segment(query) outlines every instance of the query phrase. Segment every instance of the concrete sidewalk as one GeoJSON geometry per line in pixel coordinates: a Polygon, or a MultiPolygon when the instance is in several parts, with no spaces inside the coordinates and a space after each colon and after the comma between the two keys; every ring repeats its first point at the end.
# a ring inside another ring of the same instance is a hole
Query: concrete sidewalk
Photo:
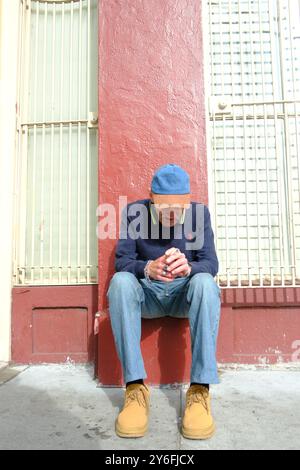
{"type": "Polygon", "coordinates": [[[181,414],[184,408],[185,387],[173,388],[169,387],[157,388],[151,387],[151,412],[149,432],[146,437],[138,439],[119,439],[114,432],[114,421],[123,403],[124,390],[120,388],[99,388],[92,378],[92,369],[86,366],[63,365],[30,366],[15,376],[12,372],[11,379],[0,386],[0,449],[130,449],[171,450],[182,449],[186,450],[229,449],[300,449],[300,370],[267,371],[263,370],[221,371],[221,385],[212,386],[213,410],[217,427],[217,434],[209,441],[192,441],[184,439],[180,433],[181,414]]]}

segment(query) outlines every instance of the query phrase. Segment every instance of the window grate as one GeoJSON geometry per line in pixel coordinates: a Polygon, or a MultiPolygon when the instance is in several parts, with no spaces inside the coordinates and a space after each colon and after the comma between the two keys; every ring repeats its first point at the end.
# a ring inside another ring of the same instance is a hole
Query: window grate
{"type": "Polygon", "coordinates": [[[96,235],[97,179],[97,72],[97,14],[98,0],[49,1],[23,0],[20,4],[21,31],[19,69],[19,88],[17,134],[17,166],[15,188],[15,224],[14,285],[88,284],[97,282],[97,239],[96,235]]]}
{"type": "Polygon", "coordinates": [[[208,127],[211,176],[210,189],[213,208],[217,250],[220,261],[219,284],[225,287],[300,285],[300,160],[299,146],[300,90],[300,29],[299,2],[294,0],[208,0],[207,5],[209,49],[207,61],[209,123],[208,127]]]}

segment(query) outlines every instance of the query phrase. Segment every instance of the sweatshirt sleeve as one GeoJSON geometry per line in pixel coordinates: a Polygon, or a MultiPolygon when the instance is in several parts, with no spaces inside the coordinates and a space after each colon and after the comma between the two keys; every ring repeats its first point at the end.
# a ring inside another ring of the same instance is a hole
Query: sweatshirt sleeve
{"type": "Polygon", "coordinates": [[[130,220],[127,214],[127,206],[122,210],[121,223],[120,238],[117,243],[115,258],[115,268],[117,272],[121,271],[130,272],[135,275],[139,279],[144,277],[144,269],[146,265],[147,261],[137,260],[138,254],[137,252],[136,241],[129,233],[129,226],[130,220]]]}
{"type": "Polygon", "coordinates": [[[197,273],[210,273],[214,278],[218,272],[219,264],[215,248],[214,239],[214,234],[211,225],[211,219],[209,210],[205,205],[204,224],[204,240],[203,247],[200,249],[195,251],[194,256],[194,260],[189,263],[191,266],[191,276],[197,273]]]}

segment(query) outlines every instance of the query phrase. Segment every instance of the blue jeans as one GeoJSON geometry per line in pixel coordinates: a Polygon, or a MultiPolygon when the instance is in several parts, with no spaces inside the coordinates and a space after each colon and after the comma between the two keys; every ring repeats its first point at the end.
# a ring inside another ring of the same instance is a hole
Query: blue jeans
{"type": "Polygon", "coordinates": [[[107,294],[109,301],[110,318],[117,351],[122,367],[125,382],[147,378],[142,356],[140,344],[141,338],[141,318],[155,318],[167,316],[182,318],[188,317],[190,326],[192,353],[192,362],[190,378],[191,382],[210,384],[219,384],[216,357],[216,345],[220,316],[220,289],[212,276],[207,273],[198,273],[190,277],[177,278],[169,283],[159,281],[142,279],[138,280],[131,272],[116,272],[111,280],[107,294]]]}

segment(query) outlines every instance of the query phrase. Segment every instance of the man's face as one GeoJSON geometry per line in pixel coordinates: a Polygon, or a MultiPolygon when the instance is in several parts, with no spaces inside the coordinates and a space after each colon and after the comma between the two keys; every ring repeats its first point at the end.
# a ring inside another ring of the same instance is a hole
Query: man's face
{"type": "Polygon", "coordinates": [[[184,205],[180,204],[154,204],[152,194],[150,193],[151,200],[160,220],[161,224],[168,227],[173,226],[180,222],[180,220],[183,214],[184,209],[184,205]]]}
{"type": "Polygon", "coordinates": [[[161,204],[154,204],[154,206],[158,214],[161,224],[168,227],[176,225],[180,220],[182,216],[183,212],[183,208],[181,206],[174,204],[175,205],[161,204]]]}

